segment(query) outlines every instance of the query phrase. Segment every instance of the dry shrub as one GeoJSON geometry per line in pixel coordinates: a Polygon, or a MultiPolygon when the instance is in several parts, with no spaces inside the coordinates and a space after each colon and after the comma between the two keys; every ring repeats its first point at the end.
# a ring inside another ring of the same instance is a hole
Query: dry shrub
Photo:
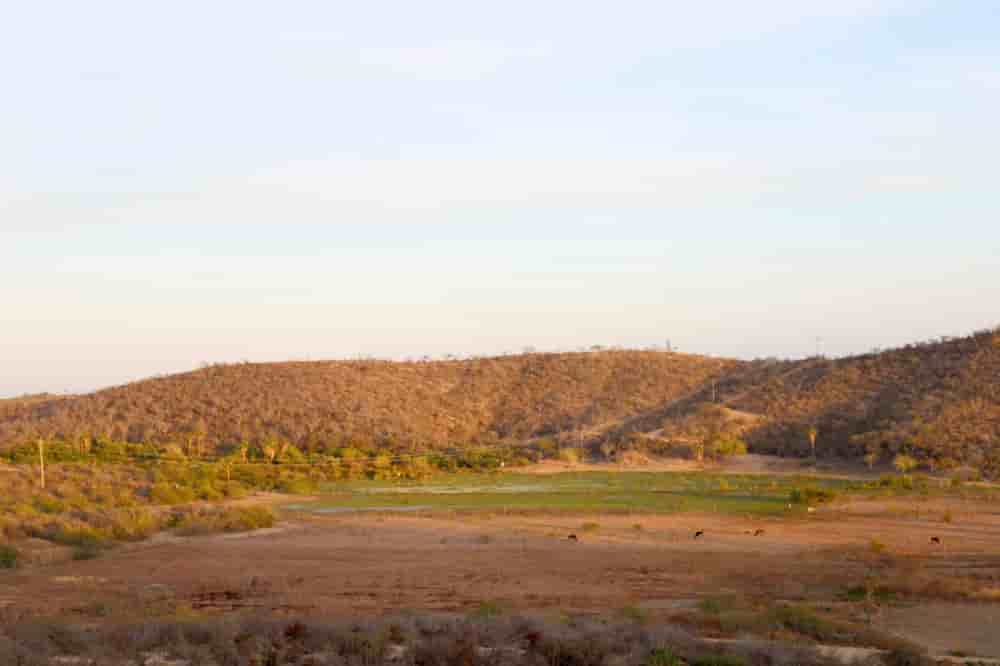
{"type": "Polygon", "coordinates": [[[172,524],[178,534],[192,536],[202,535],[225,532],[242,532],[265,528],[273,527],[276,520],[275,514],[269,507],[261,506],[252,506],[203,510],[194,512],[177,514],[172,524]]]}
{"type": "Polygon", "coordinates": [[[157,620],[136,623],[100,625],[88,632],[67,625],[41,622],[6,622],[0,626],[0,664],[49,664],[52,656],[87,656],[102,664],[118,664],[154,653],[166,659],[185,659],[200,666],[251,664],[325,665],[415,663],[425,666],[462,664],[469,666],[599,666],[613,662],[622,666],[672,666],[683,663],[707,666],[775,664],[822,666],[832,663],[818,657],[807,648],[771,644],[740,646],[720,652],[718,646],[709,645],[670,625],[641,626],[633,623],[609,624],[577,617],[564,624],[550,624],[522,617],[481,618],[461,620],[419,615],[337,621],[260,615],[179,621],[157,620]]]}

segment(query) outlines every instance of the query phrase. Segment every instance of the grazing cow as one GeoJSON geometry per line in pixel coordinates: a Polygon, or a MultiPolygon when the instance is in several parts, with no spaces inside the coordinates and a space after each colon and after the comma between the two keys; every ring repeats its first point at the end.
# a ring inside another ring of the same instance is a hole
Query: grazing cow
{"type": "Polygon", "coordinates": [[[571,534],[568,536],[568,540],[576,542],[578,541],[578,538],[576,534],[571,534]]]}
{"type": "Polygon", "coordinates": [[[765,531],[762,529],[758,529],[754,531],[753,536],[761,536],[765,534],[765,531]]]}
{"type": "Polygon", "coordinates": [[[702,537],[704,535],[704,531],[703,530],[699,530],[697,531],[696,531],[693,538],[697,539],[698,538],[702,537]]]}
{"type": "Polygon", "coordinates": [[[941,542],[940,538],[936,536],[932,536],[930,540],[932,544],[936,544],[940,545],[942,543],[941,542]]]}

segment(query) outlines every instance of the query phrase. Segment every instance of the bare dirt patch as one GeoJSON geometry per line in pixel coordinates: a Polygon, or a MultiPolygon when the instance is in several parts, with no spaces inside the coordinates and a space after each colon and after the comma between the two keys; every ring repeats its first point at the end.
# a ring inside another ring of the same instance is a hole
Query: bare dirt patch
{"type": "Polygon", "coordinates": [[[878,624],[882,628],[926,646],[933,652],[942,654],[956,652],[972,655],[1000,657],[1000,604],[970,604],[936,603],[887,609],[878,624]]]}

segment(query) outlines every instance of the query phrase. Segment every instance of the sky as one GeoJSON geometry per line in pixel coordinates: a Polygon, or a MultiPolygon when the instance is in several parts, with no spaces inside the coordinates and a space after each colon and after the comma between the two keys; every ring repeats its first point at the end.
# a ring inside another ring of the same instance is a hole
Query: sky
{"type": "Polygon", "coordinates": [[[1000,206],[996,161],[1000,151],[1000,7],[992,0],[779,0],[471,2],[187,1],[165,3],[40,1],[6,6],[0,36],[0,397],[43,391],[85,391],[213,362],[493,354],[524,349],[670,345],[680,351],[746,358],[813,354],[838,356],[981,329],[1000,324],[1000,206]]]}

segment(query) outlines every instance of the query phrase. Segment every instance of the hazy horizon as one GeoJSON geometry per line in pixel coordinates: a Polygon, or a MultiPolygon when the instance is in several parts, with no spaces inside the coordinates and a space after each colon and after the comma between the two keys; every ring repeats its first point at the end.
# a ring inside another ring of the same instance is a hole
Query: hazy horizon
{"type": "Polygon", "coordinates": [[[760,2],[507,3],[489,7],[453,2],[343,7],[320,2],[139,5],[123,2],[11,6],[0,29],[5,102],[0,111],[0,272],[5,317],[0,318],[0,397],[40,392],[81,392],[213,362],[340,358],[361,355],[394,358],[607,346],[641,347],[671,343],[681,351],[743,358],[810,355],[821,336],[825,355],[839,356],[989,328],[1000,322],[1000,227],[992,164],[1000,146],[1000,49],[992,3],[870,0],[818,3],[767,0],[760,2]]]}

